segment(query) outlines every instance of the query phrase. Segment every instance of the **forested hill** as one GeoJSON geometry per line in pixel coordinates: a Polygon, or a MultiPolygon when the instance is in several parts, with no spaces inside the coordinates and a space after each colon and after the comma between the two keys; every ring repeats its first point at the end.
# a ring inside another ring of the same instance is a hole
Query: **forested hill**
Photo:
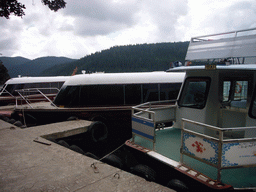
{"type": "Polygon", "coordinates": [[[173,43],[168,43],[146,44],[134,45],[120,46],[116,46],[106,50],[89,55],[78,60],[70,63],[58,65],[48,69],[44,70],[40,75],[48,76],[51,75],[70,75],[77,66],[78,72],[76,73],[81,73],[81,70],[89,71],[93,72],[97,71],[114,72],[131,72],[154,71],[164,71],[170,68],[170,63],[176,61],[181,61],[183,64],[184,62],[189,42],[175,42],[173,43]]]}

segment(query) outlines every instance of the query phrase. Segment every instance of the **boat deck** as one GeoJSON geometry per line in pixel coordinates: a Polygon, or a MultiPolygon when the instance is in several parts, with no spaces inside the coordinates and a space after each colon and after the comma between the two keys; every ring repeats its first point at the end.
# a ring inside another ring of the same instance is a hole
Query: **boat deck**
{"type": "Polygon", "coordinates": [[[0,121],[0,191],[174,191],[170,189],[153,182],[149,182],[142,178],[103,163],[78,153],[48,140],[43,138],[53,134],[56,137],[61,137],[87,131],[87,128],[92,122],[82,120],[58,123],[22,129],[1,120],[0,121]],[[93,169],[90,165],[94,164],[97,169],[93,169]]]}
{"type": "MultiPolygon", "coordinates": [[[[175,161],[180,162],[180,158],[181,136],[181,130],[174,128],[167,129],[156,131],[156,136],[155,151],[158,153],[175,161]]],[[[223,183],[232,185],[235,188],[254,187],[255,189],[256,183],[256,167],[242,168],[228,169],[222,170],[222,181],[223,183]]],[[[217,168],[216,168],[184,155],[183,158],[183,163],[193,169],[198,171],[207,176],[215,180],[217,179],[217,168]]],[[[139,145],[147,148],[153,150],[153,143],[147,140],[137,136],[135,136],[135,143],[139,145]]]]}

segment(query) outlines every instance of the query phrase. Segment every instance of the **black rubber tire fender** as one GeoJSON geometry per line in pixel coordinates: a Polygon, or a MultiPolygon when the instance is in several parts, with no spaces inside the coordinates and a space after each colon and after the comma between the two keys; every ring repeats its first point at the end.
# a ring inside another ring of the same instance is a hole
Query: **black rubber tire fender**
{"type": "Polygon", "coordinates": [[[74,116],[69,116],[71,117],[67,118],[67,121],[78,120],[78,117],[74,116]]]}
{"type": "Polygon", "coordinates": [[[91,137],[94,142],[102,141],[106,139],[107,139],[108,135],[108,130],[106,125],[100,121],[95,121],[97,122],[93,122],[89,127],[88,132],[89,133],[91,137]]]}
{"type": "Polygon", "coordinates": [[[103,162],[115,167],[120,168],[118,169],[123,169],[124,165],[123,161],[118,156],[114,154],[111,154],[107,156],[103,159],[102,160],[103,162]]]}
{"type": "Polygon", "coordinates": [[[24,125],[19,121],[17,121],[12,124],[18,127],[22,127],[24,125]]]}
{"type": "Polygon", "coordinates": [[[85,155],[85,152],[79,147],[75,145],[71,145],[69,148],[72,150],[84,155],[85,155]]]}
{"type": "Polygon", "coordinates": [[[60,145],[65,147],[68,148],[70,147],[68,143],[67,142],[63,140],[59,140],[57,143],[60,145]]]}
{"type": "Polygon", "coordinates": [[[178,179],[173,179],[169,181],[167,185],[167,187],[173,189],[178,192],[188,192],[189,190],[189,189],[186,184],[182,181],[178,179]]]}
{"type": "Polygon", "coordinates": [[[7,121],[7,122],[11,124],[13,124],[17,121],[16,120],[12,118],[7,121]]]}
{"type": "Polygon", "coordinates": [[[86,151],[85,156],[98,160],[100,159],[95,155],[93,153],[87,152],[86,151]]]}
{"type": "Polygon", "coordinates": [[[135,174],[136,175],[140,176],[144,178],[148,181],[155,181],[156,179],[156,173],[153,169],[146,165],[142,164],[139,164],[131,168],[131,173],[135,174]]]}

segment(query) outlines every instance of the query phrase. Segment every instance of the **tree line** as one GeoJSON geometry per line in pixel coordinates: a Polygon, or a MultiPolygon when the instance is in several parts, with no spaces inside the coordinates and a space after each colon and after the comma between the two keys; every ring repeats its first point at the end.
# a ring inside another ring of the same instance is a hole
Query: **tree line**
{"type": "Polygon", "coordinates": [[[40,75],[46,76],[53,75],[68,75],[72,74],[73,70],[77,67],[79,73],[83,70],[87,71],[96,72],[131,72],[160,71],[164,71],[170,68],[170,63],[177,61],[185,62],[185,58],[189,42],[175,42],[171,43],[142,44],[135,45],[116,46],[109,49],[100,51],[90,55],[84,57],[76,61],[70,63],[58,65],[43,71],[40,75]]]}

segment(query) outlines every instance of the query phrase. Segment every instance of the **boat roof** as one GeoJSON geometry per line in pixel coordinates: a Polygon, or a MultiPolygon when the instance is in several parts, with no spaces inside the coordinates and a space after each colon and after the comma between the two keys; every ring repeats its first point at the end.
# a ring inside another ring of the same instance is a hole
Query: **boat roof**
{"type": "Polygon", "coordinates": [[[89,85],[110,84],[129,84],[148,83],[171,83],[169,82],[178,83],[182,83],[184,79],[185,75],[185,73],[184,72],[174,73],[169,73],[162,71],[160,72],[142,72],[120,73],[102,73],[82,74],[73,76],[68,80],[64,83],[64,86],[77,85],[89,85]]]}
{"type": "MultiPolygon", "coordinates": [[[[216,65],[216,70],[225,70],[238,71],[245,70],[256,71],[256,64],[244,64],[240,65],[216,65]]],[[[207,70],[206,67],[208,65],[201,65],[199,66],[184,66],[173,68],[168,69],[167,72],[180,72],[184,71],[201,70],[207,70]]]]}
{"type": "Polygon", "coordinates": [[[213,59],[229,58],[250,57],[256,57],[256,51],[255,53],[256,45],[256,28],[251,28],[253,29],[248,29],[228,32],[209,35],[196,37],[191,38],[191,40],[187,52],[185,60],[190,61],[196,60],[213,59]]]}
{"type": "Polygon", "coordinates": [[[5,82],[5,84],[16,84],[33,83],[40,83],[57,82],[63,82],[67,80],[67,79],[71,77],[72,76],[47,76],[49,77],[44,76],[46,77],[22,77],[12,78],[5,82]]]}

